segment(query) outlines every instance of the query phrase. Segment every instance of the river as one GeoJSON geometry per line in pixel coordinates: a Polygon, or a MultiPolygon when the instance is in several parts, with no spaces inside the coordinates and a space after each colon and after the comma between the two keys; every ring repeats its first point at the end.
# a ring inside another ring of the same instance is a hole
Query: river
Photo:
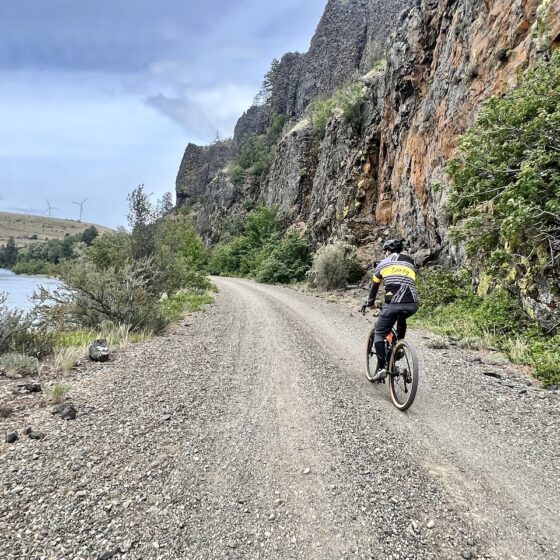
{"type": "Polygon", "coordinates": [[[21,309],[26,311],[31,309],[32,305],[29,299],[33,294],[41,285],[47,288],[55,288],[58,284],[57,280],[51,278],[39,276],[16,275],[8,270],[0,269],[0,293],[7,293],[7,303],[8,307],[21,309]]]}

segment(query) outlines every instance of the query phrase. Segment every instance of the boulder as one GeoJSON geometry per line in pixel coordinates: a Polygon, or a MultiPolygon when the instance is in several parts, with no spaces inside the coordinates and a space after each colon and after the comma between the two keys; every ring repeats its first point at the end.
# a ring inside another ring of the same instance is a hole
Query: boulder
{"type": "Polygon", "coordinates": [[[12,443],[16,442],[18,438],[18,434],[15,432],[11,432],[6,434],[6,443],[12,443]]]}
{"type": "Polygon", "coordinates": [[[33,430],[28,433],[28,437],[31,439],[36,440],[41,440],[45,438],[45,434],[42,432],[33,430]]]}
{"type": "Polygon", "coordinates": [[[36,393],[42,392],[42,389],[40,384],[35,382],[28,382],[24,383],[21,383],[17,385],[17,389],[21,392],[36,393]]]}
{"type": "Polygon", "coordinates": [[[62,419],[67,420],[74,420],[77,415],[77,411],[72,403],[66,402],[68,403],[63,403],[55,407],[52,412],[53,415],[59,415],[62,419]]]}
{"type": "Polygon", "coordinates": [[[101,362],[105,362],[109,360],[110,356],[110,350],[107,341],[104,339],[98,339],[91,344],[89,348],[89,356],[92,361],[101,362]]]}

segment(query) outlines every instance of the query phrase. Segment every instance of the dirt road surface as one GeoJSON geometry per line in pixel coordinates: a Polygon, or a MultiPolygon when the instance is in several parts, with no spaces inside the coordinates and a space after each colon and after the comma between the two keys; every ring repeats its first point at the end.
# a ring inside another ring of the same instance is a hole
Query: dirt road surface
{"type": "Polygon", "coordinates": [[[368,384],[364,374],[363,345],[372,321],[343,306],[290,290],[236,279],[216,279],[220,291],[213,306],[183,322],[173,334],[131,347],[109,364],[90,366],[82,373],[73,398],[79,413],[75,421],[52,418],[48,410],[30,413],[18,430],[30,423],[47,434],[43,441],[21,438],[1,451],[0,557],[4,559],[252,559],[315,559],[370,558],[388,560],[477,558],[551,560],[560,558],[560,395],[541,389],[513,367],[495,364],[485,355],[456,349],[428,350],[425,332],[410,332],[410,341],[417,346],[422,366],[418,399],[407,413],[397,412],[388,399],[385,386],[368,384]]]}

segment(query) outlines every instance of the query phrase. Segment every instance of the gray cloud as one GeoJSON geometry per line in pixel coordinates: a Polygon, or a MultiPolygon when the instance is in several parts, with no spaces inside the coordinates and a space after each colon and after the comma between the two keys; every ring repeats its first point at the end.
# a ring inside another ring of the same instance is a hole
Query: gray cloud
{"type": "Polygon", "coordinates": [[[186,142],[211,142],[218,129],[222,137],[232,134],[235,121],[249,105],[272,59],[292,50],[305,50],[327,0],[123,0],[19,0],[0,2],[0,189],[0,209],[41,214],[46,191],[60,216],[75,217],[75,208],[68,202],[83,192],[90,196],[87,219],[115,226],[123,221],[126,210],[126,194],[141,182],[158,196],[172,188],[186,142]]]}

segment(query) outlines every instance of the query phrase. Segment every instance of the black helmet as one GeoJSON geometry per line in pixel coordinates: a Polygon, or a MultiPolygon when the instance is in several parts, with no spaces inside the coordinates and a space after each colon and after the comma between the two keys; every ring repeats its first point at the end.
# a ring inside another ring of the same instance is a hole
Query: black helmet
{"type": "Polygon", "coordinates": [[[385,251],[389,251],[395,253],[400,253],[403,251],[404,247],[404,240],[402,240],[390,239],[385,242],[383,246],[383,250],[385,251]]]}

